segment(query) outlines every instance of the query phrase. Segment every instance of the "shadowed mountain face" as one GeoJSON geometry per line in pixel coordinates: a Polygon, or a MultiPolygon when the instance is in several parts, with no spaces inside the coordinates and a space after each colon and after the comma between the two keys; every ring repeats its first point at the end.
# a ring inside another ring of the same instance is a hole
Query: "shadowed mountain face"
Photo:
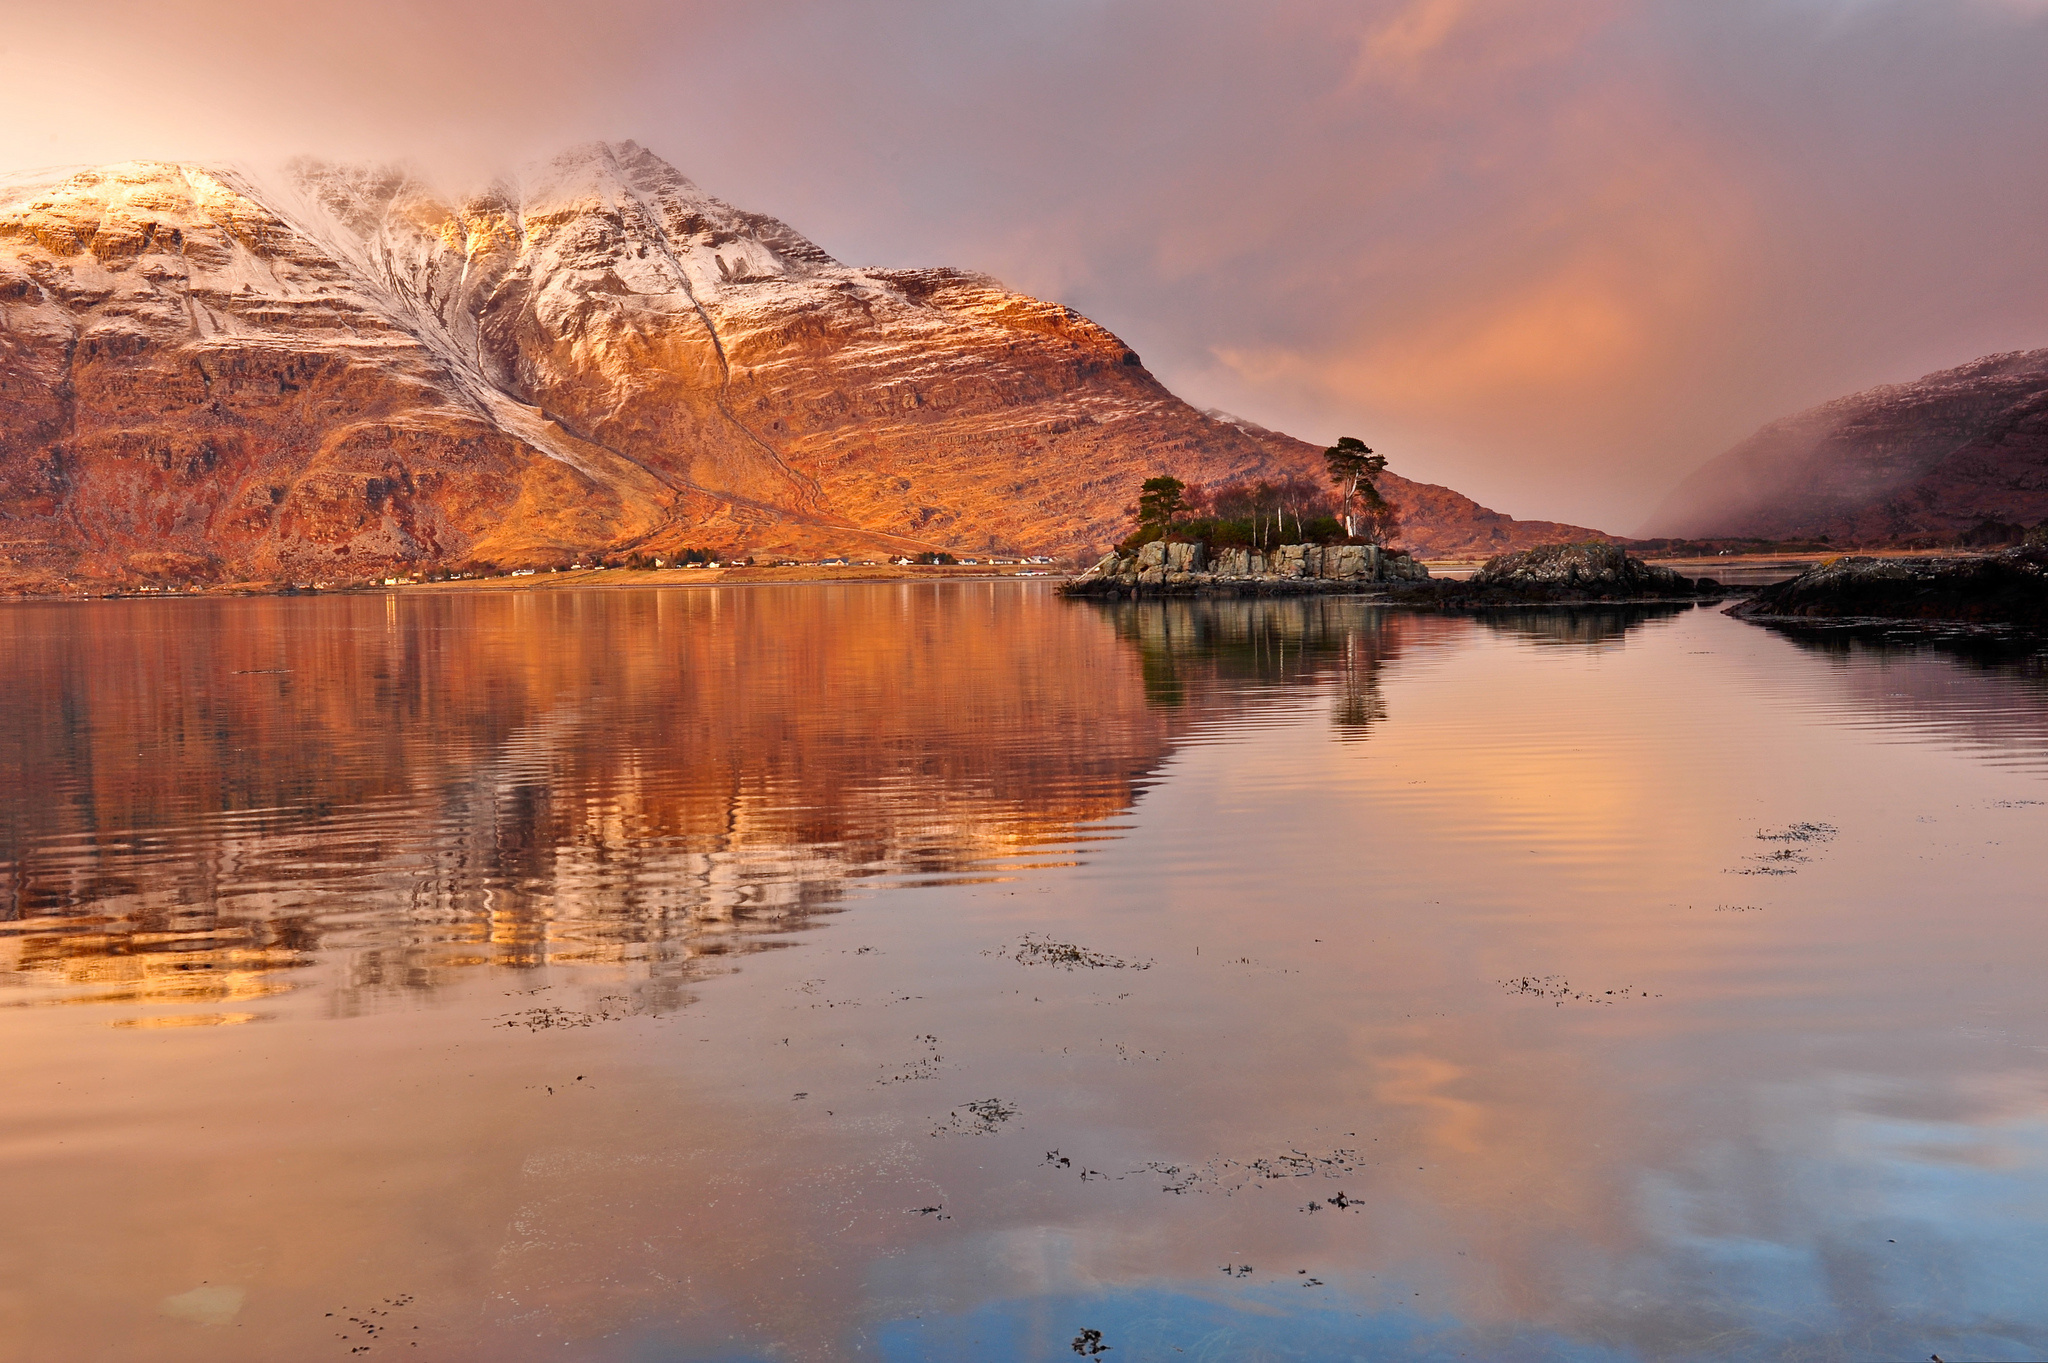
{"type": "Polygon", "coordinates": [[[2048,349],[1991,356],[1905,384],[1883,386],[1830,402],[1773,424],[1701,468],[1668,498],[1645,533],[1681,536],[1759,536],[1777,539],[1826,536],[1843,543],[1947,542],[1987,520],[2031,526],[2048,517],[2048,349]]]}
{"type": "MultiPolygon", "coordinates": [[[[542,565],[586,554],[710,547],[757,552],[1011,550],[1083,554],[1121,535],[1137,483],[1162,470],[1196,482],[1320,475],[1319,451],[1301,440],[1199,413],[1167,392],[1118,338],[1076,313],[962,271],[849,269],[784,224],[710,198],[652,153],[628,142],[574,150],[514,184],[453,204],[400,173],[304,163],[276,180],[182,164],[133,163],[0,187],[0,586],[27,588],[156,580],[349,581],[406,566],[542,565]]],[[[1389,476],[1383,487],[1404,514],[1407,543],[1424,553],[1486,552],[1591,533],[1577,527],[1511,520],[1449,490],[1389,476]]]]}

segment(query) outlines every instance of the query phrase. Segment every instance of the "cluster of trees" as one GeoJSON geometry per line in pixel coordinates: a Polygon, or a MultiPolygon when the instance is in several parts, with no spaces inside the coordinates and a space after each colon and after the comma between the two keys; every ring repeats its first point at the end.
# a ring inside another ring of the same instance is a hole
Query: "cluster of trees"
{"type": "Polygon", "coordinates": [[[1138,526],[1124,548],[1167,536],[1201,541],[1214,547],[1237,546],[1265,549],[1284,543],[1327,543],[1351,540],[1385,545],[1399,533],[1398,515],[1375,486],[1388,461],[1356,438],[1346,436],[1323,453],[1329,486],[1304,478],[1227,483],[1209,489],[1163,475],[1145,481],[1133,512],[1138,526]]]}

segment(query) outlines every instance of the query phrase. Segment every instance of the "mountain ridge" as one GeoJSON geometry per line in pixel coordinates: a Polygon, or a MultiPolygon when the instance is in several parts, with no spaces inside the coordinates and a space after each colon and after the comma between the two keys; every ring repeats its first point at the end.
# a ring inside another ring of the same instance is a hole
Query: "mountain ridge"
{"type": "Polygon", "coordinates": [[[1753,536],[1772,539],[1827,538],[1843,544],[1933,544],[1951,542],[1985,522],[2032,525],[2048,518],[2048,349],[1996,353],[1904,383],[1884,384],[1830,400],[1774,422],[1703,466],[1676,488],[1649,521],[1646,533],[1680,536],[1753,536]]]}
{"type": "MultiPolygon", "coordinates": [[[[1137,482],[1160,471],[1198,482],[1320,476],[1318,448],[1266,429],[1197,412],[1165,389],[1119,337],[1068,307],[1016,293],[970,270],[851,268],[781,221],[715,199],[637,143],[583,146],[456,201],[400,170],[300,160],[278,173],[141,161],[0,183],[0,584],[19,590],[138,580],[344,580],[433,565],[539,566],[585,555],[712,546],[769,553],[1025,550],[1079,555],[1119,536],[1137,482]]],[[[1488,552],[1596,531],[1493,513],[1452,490],[1388,475],[1384,485],[1422,553],[1488,552]]]]}

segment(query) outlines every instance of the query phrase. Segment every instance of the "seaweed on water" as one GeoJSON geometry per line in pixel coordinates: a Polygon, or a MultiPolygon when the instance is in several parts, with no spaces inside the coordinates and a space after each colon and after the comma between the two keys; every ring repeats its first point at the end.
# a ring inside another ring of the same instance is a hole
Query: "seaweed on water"
{"type": "Polygon", "coordinates": [[[617,1020],[636,1015],[633,1010],[622,1005],[629,1003],[625,995],[606,995],[599,999],[595,1008],[588,1011],[557,1006],[539,1006],[512,1013],[497,1019],[495,1025],[507,1027],[524,1027],[531,1031],[592,1026],[596,1023],[617,1020]]]}
{"type": "Polygon", "coordinates": [[[934,1137],[959,1134],[974,1135],[993,1135],[1008,1121],[1019,1115],[1021,1109],[1009,1101],[999,1098],[988,1098],[967,1103],[949,1113],[947,1121],[933,1129],[931,1133],[934,1137]]]}
{"type": "MultiPolygon", "coordinates": [[[[1800,865],[1810,864],[1812,858],[1796,847],[1788,845],[1747,859],[1750,865],[1730,869],[1729,873],[1745,875],[1792,875],[1800,865]]],[[[1840,831],[1831,824],[1816,822],[1797,822],[1778,829],[1761,829],[1755,834],[1758,841],[1812,846],[1831,842],[1840,831]]]]}
{"type": "Polygon", "coordinates": [[[1736,869],[1734,873],[1748,875],[1793,875],[1797,866],[1810,863],[1810,858],[1790,848],[1783,848],[1776,851],[1751,858],[1752,866],[1736,869]]]}
{"type": "Polygon", "coordinates": [[[1497,981],[1509,994],[1531,995],[1549,1000],[1559,1007],[1566,1001],[1611,1005],[1625,998],[1647,999],[1661,996],[1630,986],[1602,991],[1576,990],[1563,977],[1554,975],[1541,977],[1521,977],[1497,981]]]}
{"type": "Polygon", "coordinates": [[[894,1072],[886,1074],[874,1082],[879,1086],[897,1083],[918,1081],[935,1077],[943,1061],[936,1035],[923,1034],[912,1038],[926,1051],[922,1057],[895,1068],[894,1072]]]}
{"type": "Polygon", "coordinates": [[[1813,843],[1824,843],[1830,841],[1838,835],[1839,829],[1830,824],[1813,822],[1798,822],[1776,830],[1759,830],[1756,837],[1763,841],[1813,843]]]}
{"type": "MultiPolygon", "coordinates": [[[[362,1338],[363,1343],[353,1344],[348,1352],[352,1355],[370,1352],[379,1338],[387,1334],[396,1322],[391,1319],[394,1311],[409,1306],[417,1299],[411,1294],[401,1294],[395,1297],[383,1298],[379,1306],[368,1307],[352,1314],[349,1306],[339,1308],[339,1315],[354,1332],[338,1331],[334,1337],[342,1342],[362,1338]]],[[[335,1318],[338,1311],[325,1312],[326,1318],[335,1318]]],[[[410,1330],[417,1332],[421,1328],[415,1324],[410,1330]]],[[[411,1347],[417,1347],[417,1341],[408,1341],[411,1347]]]]}
{"type": "Polygon", "coordinates": [[[1090,1328],[1083,1328],[1071,1344],[1073,1352],[1080,1355],[1093,1356],[1109,1352],[1113,1347],[1103,1342],[1104,1336],[1101,1330],[1090,1328]]]}
{"type": "Polygon", "coordinates": [[[1274,1180],[1314,1177],[1335,1178],[1362,1171],[1369,1163],[1358,1150],[1339,1149],[1320,1156],[1296,1149],[1247,1161],[1218,1157],[1195,1166],[1153,1161],[1129,1172],[1148,1173],[1164,1178],[1161,1191],[1182,1195],[1192,1192],[1218,1191],[1227,1195],[1274,1180]]]}
{"type": "Polygon", "coordinates": [[[1055,941],[1048,934],[1028,934],[1014,946],[1002,948],[990,954],[1008,958],[1024,965],[1049,965],[1065,969],[1150,969],[1152,961],[1129,961],[1074,944],[1055,941]]]}

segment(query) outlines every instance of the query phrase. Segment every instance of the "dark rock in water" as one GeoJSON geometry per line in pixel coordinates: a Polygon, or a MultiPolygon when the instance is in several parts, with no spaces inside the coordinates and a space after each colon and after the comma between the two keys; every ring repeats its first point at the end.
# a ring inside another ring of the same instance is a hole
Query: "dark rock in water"
{"type": "Polygon", "coordinates": [[[1995,555],[1976,557],[1910,558],[1845,557],[1826,562],[1789,581],[1761,589],[1749,599],[1729,609],[1729,614],[1748,619],[1874,619],[1960,622],[2048,630],[2048,546],[2032,545],[1995,555]]]}
{"type": "Polygon", "coordinates": [[[1695,582],[1668,568],[1647,563],[1626,553],[1620,546],[1603,542],[1547,545],[1494,557],[1466,582],[1447,581],[1418,584],[1400,591],[1402,601],[1418,605],[1433,604],[1448,608],[1537,604],[1569,604],[1723,596],[1727,591],[1710,578],[1695,582]]]}
{"type": "Polygon", "coordinates": [[[1554,586],[1595,590],[1605,595],[1643,595],[1690,592],[1691,582],[1671,569],[1649,564],[1627,554],[1620,546],[1603,542],[1548,545],[1496,556],[1483,565],[1470,581],[1476,586],[1554,586]]]}

